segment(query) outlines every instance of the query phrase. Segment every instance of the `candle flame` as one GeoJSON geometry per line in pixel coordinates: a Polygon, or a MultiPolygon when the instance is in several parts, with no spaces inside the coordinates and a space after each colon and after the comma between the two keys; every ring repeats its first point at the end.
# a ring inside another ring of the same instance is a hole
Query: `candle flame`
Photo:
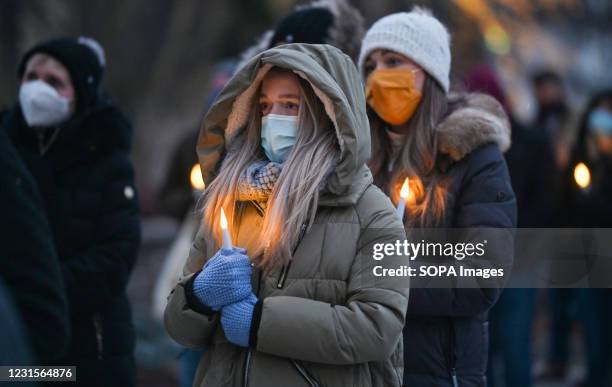
{"type": "Polygon", "coordinates": [[[225,214],[223,208],[221,208],[220,223],[222,229],[227,230],[228,228],[228,222],[225,214]]]}
{"type": "Polygon", "coordinates": [[[582,162],[581,162],[576,165],[574,172],[574,178],[577,185],[582,189],[587,189],[591,182],[591,175],[588,167],[582,162]]]}
{"type": "Polygon", "coordinates": [[[404,199],[407,199],[410,193],[409,180],[409,178],[406,178],[401,188],[400,193],[400,197],[404,199]]]}
{"type": "Polygon", "coordinates": [[[191,185],[193,189],[202,191],[205,187],[205,183],[204,183],[199,163],[196,163],[192,168],[190,174],[190,179],[191,185]]]}

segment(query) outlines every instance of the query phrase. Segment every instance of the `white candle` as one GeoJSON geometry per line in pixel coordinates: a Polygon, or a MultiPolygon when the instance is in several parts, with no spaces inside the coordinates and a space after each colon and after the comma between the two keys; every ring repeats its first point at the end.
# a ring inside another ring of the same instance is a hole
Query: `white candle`
{"type": "Polygon", "coordinates": [[[404,213],[405,213],[406,201],[408,197],[410,192],[409,183],[409,178],[406,178],[401,188],[400,193],[400,198],[399,202],[397,206],[397,213],[400,219],[403,223],[404,213]]]}
{"type": "Polygon", "coordinates": [[[222,244],[222,248],[227,249],[231,249],[232,247],[232,243],[230,235],[228,229],[228,222],[223,209],[222,207],[221,212],[220,219],[220,223],[222,231],[222,238],[223,242],[222,244]]]}

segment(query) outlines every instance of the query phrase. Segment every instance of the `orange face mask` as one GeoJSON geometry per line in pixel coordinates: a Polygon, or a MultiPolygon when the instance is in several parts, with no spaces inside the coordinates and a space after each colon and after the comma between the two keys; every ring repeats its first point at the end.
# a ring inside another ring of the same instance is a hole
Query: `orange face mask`
{"type": "Polygon", "coordinates": [[[420,91],[415,88],[415,76],[412,70],[404,68],[393,68],[389,69],[379,69],[371,73],[366,82],[366,100],[368,105],[386,122],[392,125],[399,125],[404,123],[413,115],[421,100],[422,95],[420,91]]]}

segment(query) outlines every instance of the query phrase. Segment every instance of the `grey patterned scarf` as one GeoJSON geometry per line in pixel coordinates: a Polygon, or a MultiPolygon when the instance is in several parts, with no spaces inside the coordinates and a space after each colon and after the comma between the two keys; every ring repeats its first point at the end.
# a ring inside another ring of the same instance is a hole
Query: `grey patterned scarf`
{"type": "Polygon", "coordinates": [[[256,161],[247,167],[245,171],[240,176],[237,187],[237,196],[238,201],[252,201],[258,203],[264,210],[267,201],[281,172],[282,168],[281,164],[269,161],[256,161]]]}

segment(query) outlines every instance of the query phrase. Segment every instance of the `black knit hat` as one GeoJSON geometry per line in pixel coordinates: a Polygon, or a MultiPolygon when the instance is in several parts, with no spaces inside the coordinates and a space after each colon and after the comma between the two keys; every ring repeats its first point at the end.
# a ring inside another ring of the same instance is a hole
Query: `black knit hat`
{"type": "Polygon", "coordinates": [[[318,44],[328,43],[329,37],[329,30],[334,22],[334,16],[328,9],[322,8],[312,8],[308,9],[304,9],[293,12],[283,19],[276,28],[272,37],[269,48],[271,48],[282,42],[289,43],[297,42],[301,43],[318,44]]]}
{"type": "Polygon", "coordinates": [[[76,103],[76,111],[81,112],[94,103],[98,94],[98,90],[103,74],[105,63],[104,52],[101,46],[94,40],[90,38],[81,37],[77,38],[65,37],[45,41],[38,44],[25,53],[20,63],[17,76],[22,79],[28,61],[34,54],[43,53],[55,58],[65,66],[70,74],[77,98],[76,103]]]}

